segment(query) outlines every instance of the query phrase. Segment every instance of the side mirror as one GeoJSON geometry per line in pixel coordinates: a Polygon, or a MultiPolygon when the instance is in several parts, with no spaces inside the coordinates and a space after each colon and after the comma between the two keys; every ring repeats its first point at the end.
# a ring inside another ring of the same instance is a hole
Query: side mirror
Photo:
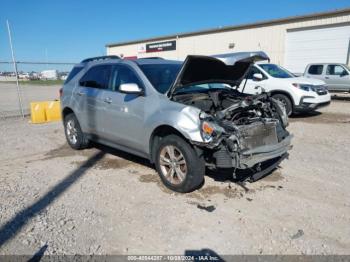
{"type": "Polygon", "coordinates": [[[260,73],[254,73],[253,76],[253,80],[255,81],[259,81],[263,80],[263,75],[260,73]]]}
{"type": "Polygon", "coordinates": [[[342,77],[348,75],[347,71],[343,70],[343,72],[339,75],[342,77]]]}
{"type": "Polygon", "coordinates": [[[143,94],[143,90],[135,83],[124,83],[126,84],[121,84],[119,88],[119,91],[123,93],[130,94],[143,94]]]}

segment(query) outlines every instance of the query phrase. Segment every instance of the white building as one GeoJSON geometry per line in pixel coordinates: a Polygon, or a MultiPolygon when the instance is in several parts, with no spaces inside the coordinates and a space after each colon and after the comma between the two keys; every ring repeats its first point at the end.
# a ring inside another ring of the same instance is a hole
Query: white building
{"type": "Polygon", "coordinates": [[[126,42],[106,44],[108,55],[117,55],[126,58],[136,58],[157,56],[169,59],[182,60],[188,55],[193,54],[209,55],[233,52],[246,51],[253,51],[264,50],[270,57],[272,62],[280,64],[295,73],[300,73],[304,71],[305,67],[308,63],[321,62],[330,62],[345,63],[349,64],[350,40],[350,8],[333,11],[285,18],[226,27],[157,37],[126,42]]]}
{"type": "Polygon", "coordinates": [[[40,79],[45,80],[57,80],[58,78],[58,71],[56,70],[43,70],[45,71],[41,71],[40,75],[40,79]]]}

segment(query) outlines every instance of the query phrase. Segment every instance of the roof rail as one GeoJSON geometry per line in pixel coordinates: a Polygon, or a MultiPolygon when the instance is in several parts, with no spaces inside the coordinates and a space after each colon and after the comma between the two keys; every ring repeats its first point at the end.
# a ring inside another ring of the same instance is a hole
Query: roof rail
{"type": "Polygon", "coordinates": [[[141,59],[160,59],[164,60],[164,58],[160,57],[144,57],[142,58],[138,58],[141,59]]]}
{"type": "Polygon", "coordinates": [[[87,63],[93,61],[101,60],[112,59],[120,59],[120,57],[115,55],[111,55],[107,56],[101,56],[89,58],[82,60],[81,63],[87,63]]]}

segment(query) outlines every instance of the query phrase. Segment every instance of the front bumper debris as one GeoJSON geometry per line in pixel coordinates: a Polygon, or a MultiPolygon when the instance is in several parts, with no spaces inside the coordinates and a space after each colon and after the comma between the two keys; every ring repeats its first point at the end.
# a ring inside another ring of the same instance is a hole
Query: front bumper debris
{"type": "Polygon", "coordinates": [[[273,145],[270,145],[262,146],[249,150],[248,150],[241,152],[241,154],[239,162],[239,168],[243,169],[250,168],[254,166],[259,163],[275,158],[277,158],[285,154],[289,150],[292,148],[291,141],[293,135],[290,135],[278,143],[273,145]]]}
{"type": "Polygon", "coordinates": [[[274,161],[264,169],[259,171],[255,173],[249,177],[249,182],[254,182],[260,179],[268,174],[272,171],[279,166],[279,165],[284,159],[288,158],[289,154],[287,153],[286,153],[281,156],[281,157],[274,159],[274,161]]]}

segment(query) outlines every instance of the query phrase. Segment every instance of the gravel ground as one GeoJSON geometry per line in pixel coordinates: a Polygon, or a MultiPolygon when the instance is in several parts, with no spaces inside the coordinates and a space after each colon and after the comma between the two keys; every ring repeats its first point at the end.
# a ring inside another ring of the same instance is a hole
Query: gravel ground
{"type": "Polygon", "coordinates": [[[233,183],[223,174],[208,173],[204,186],[199,190],[189,194],[173,193],[163,187],[156,173],[147,161],[112,149],[100,146],[82,151],[73,151],[66,145],[61,122],[34,126],[26,120],[10,119],[0,121],[0,254],[33,254],[47,245],[46,254],[184,254],[189,250],[200,250],[208,248],[221,255],[228,254],[350,254],[350,142],[349,138],[350,122],[350,103],[338,101],[312,115],[293,117],[289,129],[295,136],[289,159],[284,161],[279,169],[263,179],[254,183],[247,183],[243,186],[233,183]]]}
{"type": "MultiPolygon", "coordinates": [[[[22,100],[23,107],[25,114],[29,114],[30,102],[50,100],[54,100],[59,98],[59,89],[62,87],[58,85],[47,86],[35,85],[21,84],[20,89],[22,100]]],[[[16,116],[20,116],[20,111],[17,93],[17,89],[16,84],[10,83],[0,83],[0,90],[1,94],[0,99],[0,117],[16,116]]]]}

